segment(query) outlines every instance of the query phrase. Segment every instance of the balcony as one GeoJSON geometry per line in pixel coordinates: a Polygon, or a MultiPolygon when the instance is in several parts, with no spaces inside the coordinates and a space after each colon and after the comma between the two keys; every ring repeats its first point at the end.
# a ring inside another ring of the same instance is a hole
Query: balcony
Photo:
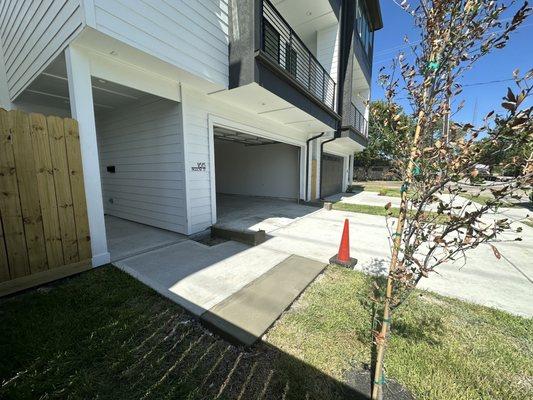
{"type": "Polygon", "coordinates": [[[265,0],[261,2],[260,47],[263,54],[292,78],[305,90],[333,111],[335,103],[335,82],[278,11],[270,1],[265,0]]]}
{"type": "MultiPolygon", "coordinates": [[[[335,81],[328,71],[332,70],[320,62],[320,56],[326,54],[323,46],[321,53],[313,51],[312,43],[318,31],[337,25],[340,8],[340,1],[326,0],[316,0],[312,2],[291,0],[232,0],[229,53],[229,90],[213,94],[212,96],[231,102],[259,115],[285,124],[289,127],[307,133],[313,133],[338,129],[342,117],[336,112],[337,89],[335,81]]],[[[322,43],[327,43],[325,34],[322,43]]],[[[325,57],[332,56],[328,53],[325,57]]]]}
{"type": "Polygon", "coordinates": [[[349,122],[350,126],[354,128],[358,133],[366,139],[368,139],[368,122],[364,116],[352,102],[351,104],[349,116],[349,122]]]}

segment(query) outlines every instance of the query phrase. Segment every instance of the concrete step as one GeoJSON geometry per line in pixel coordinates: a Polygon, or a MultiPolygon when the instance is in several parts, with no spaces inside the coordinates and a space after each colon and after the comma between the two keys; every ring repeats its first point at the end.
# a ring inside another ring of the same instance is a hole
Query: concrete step
{"type": "Polygon", "coordinates": [[[254,231],[250,230],[241,230],[229,228],[222,227],[215,224],[211,229],[211,236],[217,237],[228,240],[232,240],[254,246],[263,243],[266,239],[265,231],[263,230],[254,231]]]}
{"type": "Polygon", "coordinates": [[[250,345],[257,341],[278,318],[283,313],[326,266],[326,264],[299,256],[291,255],[264,274],[250,283],[246,286],[206,312],[199,318],[211,328],[226,338],[239,344],[250,345]]]}

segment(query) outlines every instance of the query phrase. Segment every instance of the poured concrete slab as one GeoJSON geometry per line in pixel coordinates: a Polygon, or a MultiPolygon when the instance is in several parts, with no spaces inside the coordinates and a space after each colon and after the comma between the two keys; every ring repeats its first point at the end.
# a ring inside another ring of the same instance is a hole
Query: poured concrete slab
{"type": "Polygon", "coordinates": [[[260,247],[252,247],[238,242],[230,241],[210,247],[190,240],[181,242],[114,263],[119,267],[165,296],[173,300],[194,314],[198,316],[238,291],[288,257],[287,253],[260,247]]]}
{"type": "Polygon", "coordinates": [[[327,265],[304,257],[292,255],[246,286],[209,310],[201,316],[202,320],[220,333],[245,345],[251,345],[263,335],[266,331],[327,265]]]}
{"type": "Polygon", "coordinates": [[[119,218],[117,217],[106,215],[105,220],[108,249],[110,253],[112,262],[157,248],[182,241],[188,239],[185,235],[119,218]]]}
{"type": "Polygon", "coordinates": [[[216,226],[226,230],[243,231],[255,231],[264,230],[267,234],[272,231],[288,225],[300,218],[310,214],[318,210],[318,208],[311,206],[299,204],[295,201],[271,198],[236,195],[217,194],[217,214],[218,218],[216,226]]]}

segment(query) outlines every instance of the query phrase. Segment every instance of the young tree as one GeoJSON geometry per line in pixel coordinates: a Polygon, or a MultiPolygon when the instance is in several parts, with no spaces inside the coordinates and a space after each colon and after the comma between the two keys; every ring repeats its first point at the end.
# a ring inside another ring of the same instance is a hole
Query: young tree
{"type": "Polygon", "coordinates": [[[531,10],[526,1],[506,23],[502,16],[515,4],[509,1],[503,2],[488,0],[420,0],[414,9],[404,0],[400,6],[411,15],[420,34],[419,41],[410,44],[410,55],[400,53],[389,69],[381,71],[380,80],[385,89],[385,104],[382,128],[402,138],[393,154],[393,160],[403,180],[400,211],[397,219],[386,218],[391,240],[391,258],[386,286],[381,288],[383,294],[379,302],[382,318],[375,332],[376,359],[372,399],[381,399],[383,395],[385,349],[392,324],[392,314],[421,280],[443,263],[464,259],[466,251],[486,243],[497,258],[502,257],[494,244],[502,232],[514,230],[510,221],[495,214],[502,200],[531,184],[533,177],[533,153],[520,152],[504,163],[519,166],[520,174],[515,179],[490,186],[481,185],[478,191],[489,190],[495,199],[481,206],[461,197],[466,192],[462,184],[478,174],[475,167],[487,152],[497,155],[516,146],[531,146],[533,138],[532,108],[525,106],[527,97],[531,94],[533,72],[522,75],[516,70],[513,74],[516,87],[507,91],[502,103],[503,111],[498,115],[492,110],[480,126],[450,122],[450,116],[463,106],[455,104],[455,99],[461,92],[461,83],[464,75],[483,56],[506,45],[512,32],[530,15],[531,10]],[[397,101],[399,97],[407,98],[413,111],[412,117],[416,125],[413,131],[407,128],[397,101]]]}

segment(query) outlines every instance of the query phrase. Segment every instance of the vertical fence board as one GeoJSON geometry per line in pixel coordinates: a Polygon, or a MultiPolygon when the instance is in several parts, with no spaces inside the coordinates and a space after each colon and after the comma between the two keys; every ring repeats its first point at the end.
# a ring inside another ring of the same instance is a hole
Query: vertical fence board
{"type": "Polygon", "coordinates": [[[71,193],[65,140],[63,119],[52,116],[48,116],[47,121],[50,144],[51,156],[54,173],[54,178],[58,208],[58,212],[60,224],[63,250],[64,262],[68,264],[79,260],[78,252],[76,231],[72,197],[71,193]]]}
{"type": "Polygon", "coordinates": [[[22,277],[30,274],[22,217],[13,151],[13,146],[9,114],[5,109],[0,109],[0,212],[4,229],[4,237],[8,258],[11,279],[22,277]]]}
{"type": "Polygon", "coordinates": [[[30,114],[31,135],[37,176],[37,188],[40,200],[44,231],[44,237],[49,268],[62,266],[64,263],[61,235],[56,197],[48,130],[45,116],[41,114],[30,114]]]}
{"type": "Polygon", "coordinates": [[[5,243],[2,224],[2,219],[0,214],[0,282],[8,281],[10,279],[9,266],[7,257],[7,253],[5,247],[5,243]]]}
{"type": "Polygon", "coordinates": [[[64,121],[64,126],[67,154],[70,176],[70,181],[74,208],[74,212],[76,223],[76,228],[78,243],[79,259],[84,260],[91,257],[90,235],[89,230],[84,186],[83,171],[80,146],[79,133],[77,121],[73,119],[66,118],[64,121]]]}
{"type": "Polygon", "coordinates": [[[30,273],[36,273],[48,269],[45,245],[44,240],[42,219],[39,198],[37,190],[37,180],[35,166],[32,151],[32,144],[30,134],[30,128],[28,115],[22,111],[16,110],[9,111],[12,126],[13,138],[13,153],[14,153],[21,207],[29,261],[30,273]]]}

